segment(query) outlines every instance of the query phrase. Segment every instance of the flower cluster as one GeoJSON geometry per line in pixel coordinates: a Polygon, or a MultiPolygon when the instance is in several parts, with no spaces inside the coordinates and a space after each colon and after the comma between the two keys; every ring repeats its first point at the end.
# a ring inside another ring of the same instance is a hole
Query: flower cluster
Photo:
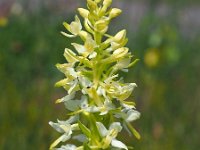
{"type": "Polygon", "coordinates": [[[68,32],[60,32],[65,36],[71,38],[80,37],[83,43],[72,43],[73,50],[66,48],[64,53],[67,63],[55,65],[65,76],[65,78],[55,84],[56,86],[64,88],[67,92],[66,96],[56,101],[56,103],[63,103],[69,112],[70,117],[65,121],[49,122],[50,125],[56,130],[62,134],[50,147],[50,149],[63,150],[84,150],[93,149],[97,150],[104,149],[128,149],[126,145],[117,139],[119,133],[124,127],[131,135],[131,133],[137,137],[135,138],[140,138],[140,136],[130,123],[140,117],[140,113],[135,108],[135,103],[127,100],[136,86],[136,83],[124,83],[123,78],[119,76],[118,72],[121,71],[128,72],[128,68],[134,65],[137,61],[137,59],[132,60],[133,57],[126,46],[125,46],[128,40],[126,37],[126,30],[121,30],[114,36],[107,34],[110,21],[121,14],[121,10],[117,8],[111,8],[112,0],[87,0],[87,9],[82,8],[78,8],[78,12],[83,19],[83,25],[78,16],[75,16],[75,20],[69,24],[65,22],[63,24],[68,32]],[[57,148],[58,144],[67,141],[71,143],[57,148]],[[78,145],[74,145],[74,141],[77,141],[81,143],[78,145]]]}

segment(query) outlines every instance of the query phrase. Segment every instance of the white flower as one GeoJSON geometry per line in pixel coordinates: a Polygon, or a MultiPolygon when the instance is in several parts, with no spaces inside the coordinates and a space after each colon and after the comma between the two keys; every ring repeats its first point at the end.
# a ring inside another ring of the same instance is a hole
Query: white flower
{"type": "Polygon", "coordinates": [[[119,122],[115,122],[111,124],[108,130],[106,128],[101,122],[96,122],[96,124],[100,133],[101,137],[103,138],[101,146],[102,149],[105,149],[109,147],[111,143],[111,146],[117,148],[124,149],[128,150],[127,146],[125,144],[118,140],[116,138],[118,134],[122,129],[122,127],[120,123],[119,122]]]}
{"type": "Polygon", "coordinates": [[[64,32],[61,32],[63,35],[72,38],[70,37],[75,37],[81,32],[82,28],[82,26],[79,18],[77,17],[79,16],[75,16],[75,21],[74,21],[69,25],[68,23],[64,22],[63,24],[65,27],[71,34],[68,34],[64,32]]]}
{"type": "Polygon", "coordinates": [[[128,68],[128,66],[130,63],[131,59],[129,58],[125,58],[120,60],[119,60],[115,66],[114,65],[114,69],[118,70],[122,70],[123,72],[124,68],[128,68]]]}
{"type": "Polygon", "coordinates": [[[73,96],[69,97],[71,96],[67,96],[60,100],[60,102],[64,102],[64,104],[66,108],[67,109],[74,112],[76,115],[76,113],[85,112],[83,111],[88,112],[92,112],[90,113],[94,112],[92,113],[97,112],[101,111],[100,110],[98,107],[93,105],[89,106],[88,101],[88,100],[87,96],[83,95],[81,98],[81,100],[77,100],[71,99],[72,97],[73,96]]]}
{"type": "Polygon", "coordinates": [[[64,101],[65,106],[68,110],[73,111],[78,111],[84,103],[86,106],[87,104],[85,97],[86,96],[82,96],[81,100],[68,99],[64,101]]]}
{"type": "Polygon", "coordinates": [[[79,72],[75,71],[76,70],[72,67],[71,67],[67,64],[58,64],[56,65],[58,69],[64,73],[67,78],[63,79],[64,80],[59,81],[54,85],[58,86],[62,86],[68,91],[68,95],[69,94],[78,90],[79,90],[78,80],[77,79],[79,75],[80,77],[80,72],[78,71],[79,72]]]}
{"type": "Polygon", "coordinates": [[[77,120],[77,116],[74,116],[70,117],[70,119],[66,121],[59,121],[58,119],[58,123],[55,123],[51,121],[49,123],[55,130],[63,134],[56,140],[51,144],[50,149],[52,149],[57,146],[60,142],[64,142],[70,139],[71,137],[72,132],[73,130],[77,130],[77,126],[79,125],[75,124],[71,125],[71,123],[75,122],[77,120]]]}
{"type": "Polygon", "coordinates": [[[72,93],[71,93],[68,95],[60,99],[56,100],[56,103],[61,103],[66,101],[71,100],[75,97],[75,92],[74,92],[72,93]]]}
{"type": "Polygon", "coordinates": [[[93,84],[87,77],[81,76],[78,78],[82,88],[90,88],[93,84]]]}
{"type": "Polygon", "coordinates": [[[124,149],[128,150],[127,146],[125,144],[118,140],[114,139],[113,139],[111,143],[112,146],[116,148],[124,149]]]}
{"type": "Polygon", "coordinates": [[[76,146],[71,144],[68,144],[64,146],[61,146],[61,148],[57,148],[54,150],[76,150],[77,147],[76,146]]]}
{"type": "Polygon", "coordinates": [[[114,104],[111,102],[113,101],[111,101],[107,99],[108,100],[105,100],[104,104],[101,108],[100,106],[100,111],[101,111],[100,115],[105,115],[111,110],[112,110],[116,109],[114,104]]]}
{"type": "Polygon", "coordinates": [[[119,76],[117,75],[113,75],[115,76],[112,76],[108,78],[104,81],[106,83],[101,83],[101,87],[102,86],[109,97],[118,99],[118,100],[122,101],[128,98],[131,94],[133,90],[137,85],[134,83],[120,83],[120,81],[114,81],[115,78],[119,76]]]}
{"type": "Polygon", "coordinates": [[[84,45],[79,44],[75,43],[72,43],[72,44],[76,50],[79,54],[85,56],[83,57],[88,57],[89,55],[89,58],[93,58],[96,57],[96,52],[94,50],[97,46],[95,42],[92,38],[92,37],[88,35],[87,37],[84,45]]]}
{"type": "Polygon", "coordinates": [[[78,60],[78,56],[76,56],[76,54],[71,50],[67,48],[65,48],[64,56],[66,60],[70,63],[74,64],[74,63],[78,62],[79,58],[78,60]]]}

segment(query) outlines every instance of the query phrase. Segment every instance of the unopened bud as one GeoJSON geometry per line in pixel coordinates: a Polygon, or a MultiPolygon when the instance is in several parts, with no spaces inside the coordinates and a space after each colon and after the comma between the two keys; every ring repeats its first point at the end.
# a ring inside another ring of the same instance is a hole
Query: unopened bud
{"type": "Polygon", "coordinates": [[[107,31],[108,27],[108,23],[104,20],[100,20],[96,22],[95,25],[95,30],[99,32],[104,33],[107,31]]]}
{"type": "Polygon", "coordinates": [[[97,9],[97,3],[91,0],[87,0],[88,7],[90,10],[94,10],[97,9]]]}
{"type": "Polygon", "coordinates": [[[89,11],[83,8],[78,8],[78,11],[80,15],[84,18],[87,18],[89,14],[89,11]]]}
{"type": "Polygon", "coordinates": [[[123,48],[120,48],[114,51],[113,54],[113,56],[114,54],[116,58],[124,57],[128,52],[129,49],[125,47],[121,47],[123,48]]]}
{"type": "Polygon", "coordinates": [[[112,4],[112,0],[104,0],[103,5],[107,7],[107,8],[112,4]]]}
{"type": "Polygon", "coordinates": [[[114,37],[114,41],[115,41],[119,43],[120,43],[124,40],[122,39],[125,39],[126,35],[126,30],[121,30],[121,31],[117,33],[114,37]]]}
{"type": "Polygon", "coordinates": [[[99,3],[103,0],[95,0],[96,3],[99,3]]]}
{"type": "Polygon", "coordinates": [[[110,19],[114,18],[120,15],[122,11],[120,10],[122,9],[114,8],[113,8],[110,13],[109,16],[110,19]]]}

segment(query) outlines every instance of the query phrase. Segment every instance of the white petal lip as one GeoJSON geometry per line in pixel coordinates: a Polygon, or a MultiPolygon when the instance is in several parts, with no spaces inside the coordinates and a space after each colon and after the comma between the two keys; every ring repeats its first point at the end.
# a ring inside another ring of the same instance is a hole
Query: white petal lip
{"type": "Polygon", "coordinates": [[[113,147],[120,148],[127,150],[128,150],[127,146],[125,144],[118,140],[114,139],[111,141],[111,144],[113,147]]]}
{"type": "Polygon", "coordinates": [[[83,54],[86,50],[84,46],[76,43],[72,43],[71,45],[73,45],[75,49],[76,49],[79,54],[83,54]]]}
{"type": "Polygon", "coordinates": [[[71,144],[69,144],[61,146],[61,148],[57,148],[54,150],[76,150],[77,147],[76,146],[71,144]]]}

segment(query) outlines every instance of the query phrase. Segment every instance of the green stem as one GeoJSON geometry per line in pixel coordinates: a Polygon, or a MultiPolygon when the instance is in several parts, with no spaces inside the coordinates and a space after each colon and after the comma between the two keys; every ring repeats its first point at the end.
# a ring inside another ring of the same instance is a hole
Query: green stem
{"type": "Polygon", "coordinates": [[[100,45],[102,40],[102,36],[99,32],[95,32],[94,35],[94,39],[98,46],[99,45],[100,45]]]}

